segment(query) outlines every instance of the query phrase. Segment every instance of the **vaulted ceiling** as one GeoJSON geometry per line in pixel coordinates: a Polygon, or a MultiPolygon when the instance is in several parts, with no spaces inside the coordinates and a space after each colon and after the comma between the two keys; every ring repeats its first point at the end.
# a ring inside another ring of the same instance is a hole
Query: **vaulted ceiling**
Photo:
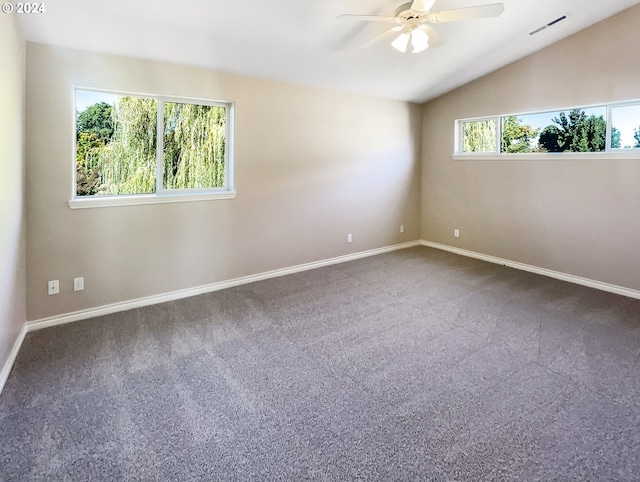
{"type": "MultiPolygon", "coordinates": [[[[358,47],[390,26],[380,22],[363,22],[336,18],[341,14],[391,15],[404,1],[376,0],[173,0],[58,0],[45,3],[46,12],[18,15],[26,40],[66,47],[163,61],[415,102],[426,101],[536,51],[639,2],[640,0],[501,0],[506,9],[499,17],[438,24],[434,26],[445,42],[442,46],[414,54],[400,53],[391,47],[392,37],[362,49],[358,47]],[[529,33],[565,14],[567,19],[534,35],[529,33]]],[[[437,0],[431,11],[438,11],[496,2],[500,0],[437,0]]]]}

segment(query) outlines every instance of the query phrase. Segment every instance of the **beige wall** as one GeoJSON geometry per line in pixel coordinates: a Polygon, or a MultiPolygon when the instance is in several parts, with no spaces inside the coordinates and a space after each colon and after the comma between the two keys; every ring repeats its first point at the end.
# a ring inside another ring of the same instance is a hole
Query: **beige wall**
{"type": "Polygon", "coordinates": [[[2,14],[0,18],[0,371],[5,364],[11,350],[26,319],[25,241],[24,173],[25,165],[24,157],[25,93],[25,44],[15,16],[2,14]]]}
{"type": "Polygon", "coordinates": [[[640,6],[636,6],[526,58],[428,103],[423,107],[422,228],[423,239],[605,282],[640,290],[640,157],[630,160],[500,160],[480,161],[452,160],[454,120],[458,118],[568,107],[640,98],[640,38],[637,33],[640,22],[640,6]],[[460,239],[453,238],[453,228],[461,229],[460,239]]]}
{"type": "Polygon", "coordinates": [[[84,52],[27,43],[27,128],[28,268],[28,316],[30,320],[201,285],[418,239],[420,234],[419,201],[420,109],[417,105],[168,64],[84,52]],[[235,101],[235,199],[214,201],[72,210],[67,205],[72,189],[73,143],[72,89],[73,85],[138,92],[235,101]],[[61,294],[47,296],[47,280],[60,279],[61,294]],[[86,291],[73,293],[72,279],[84,275],[86,291]],[[346,244],[346,233],[353,233],[353,244],[346,244]],[[398,233],[401,222],[407,227],[404,234],[398,233]]]}

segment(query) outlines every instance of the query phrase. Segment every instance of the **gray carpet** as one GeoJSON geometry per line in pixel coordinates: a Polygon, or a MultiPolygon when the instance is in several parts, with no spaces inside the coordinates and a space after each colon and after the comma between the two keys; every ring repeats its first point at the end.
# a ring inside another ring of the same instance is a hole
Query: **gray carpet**
{"type": "Polygon", "coordinates": [[[484,480],[640,480],[640,300],[634,300],[422,247],[409,249],[159,305],[29,333],[0,399],[0,480],[484,480]]]}

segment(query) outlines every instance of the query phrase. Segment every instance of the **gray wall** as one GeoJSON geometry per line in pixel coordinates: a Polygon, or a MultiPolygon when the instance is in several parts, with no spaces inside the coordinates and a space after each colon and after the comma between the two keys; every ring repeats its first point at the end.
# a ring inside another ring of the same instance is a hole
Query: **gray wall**
{"type": "Polygon", "coordinates": [[[454,120],[458,118],[543,110],[640,98],[640,38],[637,33],[640,22],[640,6],[635,6],[526,58],[423,105],[422,215],[422,239],[634,289],[640,291],[640,158],[599,160],[453,160],[454,120]],[[461,230],[460,238],[453,238],[454,227],[461,230]]]}
{"type": "Polygon", "coordinates": [[[24,171],[25,167],[24,154],[25,96],[25,44],[15,16],[2,14],[0,18],[0,370],[5,364],[11,350],[26,319],[26,299],[25,234],[24,171]]]}
{"type": "Polygon", "coordinates": [[[420,229],[420,106],[411,104],[174,65],[78,51],[27,42],[27,197],[28,201],[27,262],[28,319],[32,320],[122,301],[184,289],[342,255],[419,239],[420,229]],[[235,101],[235,177],[236,199],[213,201],[71,210],[67,204],[72,188],[73,150],[73,85],[138,92],[235,101]],[[47,296],[47,280],[60,279],[61,294],[47,296]],[[72,292],[72,279],[84,275],[86,291],[72,292]],[[346,244],[346,233],[353,233],[353,244],[346,244]],[[404,234],[398,233],[401,222],[407,228],[404,234]]]}

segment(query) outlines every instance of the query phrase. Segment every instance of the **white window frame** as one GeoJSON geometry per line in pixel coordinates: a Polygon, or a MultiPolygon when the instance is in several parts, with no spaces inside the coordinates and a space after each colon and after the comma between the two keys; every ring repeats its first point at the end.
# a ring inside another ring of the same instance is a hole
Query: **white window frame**
{"type": "Polygon", "coordinates": [[[148,204],[232,199],[236,197],[234,186],[234,125],[235,103],[230,101],[213,100],[209,99],[170,96],[99,89],[90,87],[74,86],[73,91],[73,133],[72,191],[69,207],[73,209],[148,204]],[[76,91],[85,91],[125,96],[151,98],[156,100],[158,112],[156,129],[158,133],[156,147],[156,193],[134,194],[82,196],[77,196],[76,161],[76,91]],[[224,107],[226,111],[225,122],[225,179],[224,186],[219,188],[165,189],[163,183],[164,149],[162,132],[164,131],[164,108],[165,102],[194,104],[220,107],[224,107]]]}
{"type": "Polygon", "coordinates": [[[496,115],[459,119],[455,119],[454,132],[454,148],[453,159],[460,160],[467,160],[471,159],[482,160],[509,159],[587,159],[640,159],[640,148],[611,148],[612,120],[612,108],[640,105],[640,99],[635,100],[560,108],[555,108],[536,111],[496,115]],[[565,112],[575,109],[588,109],[605,107],[606,117],[605,150],[600,152],[583,152],[527,153],[506,153],[500,152],[502,135],[502,119],[513,115],[517,117],[544,113],[565,112]],[[489,121],[496,121],[496,150],[491,152],[463,152],[463,122],[489,121]]]}
{"type": "Polygon", "coordinates": [[[500,116],[488,116],[486,117],[469,118],[456,121],[455,134],[457,140],[456,147],[456,154],[473,157],[482,156],[495,156],[499,154],[500,138],[501,135],[500,116]],[[483,121],[494,121],[496,126],[495,139],[494,138],[496,148],[492,151],[478,152],[464,152],[464,138],[463,133],[464,131],[463,124],[471,122],[481,122],[483,121]]]}
{"type": "MultiPolygon", "coordinates": [[[[606,149],[614,153],[622,153],[632,151],[640,151],[640,148],[630,148],[625,149],[624,147],[616,148],[611,148],[611,133],[613,118],[612,112],[614,108],[620,107],[624,107],[635,106],[640,107],[640,100],[635,100],[631,101],[612,103],[607,105],[607,140],[606,149]]],[[[639,121],[639,128],[640,126],[640,119],[639,121]]]]}

